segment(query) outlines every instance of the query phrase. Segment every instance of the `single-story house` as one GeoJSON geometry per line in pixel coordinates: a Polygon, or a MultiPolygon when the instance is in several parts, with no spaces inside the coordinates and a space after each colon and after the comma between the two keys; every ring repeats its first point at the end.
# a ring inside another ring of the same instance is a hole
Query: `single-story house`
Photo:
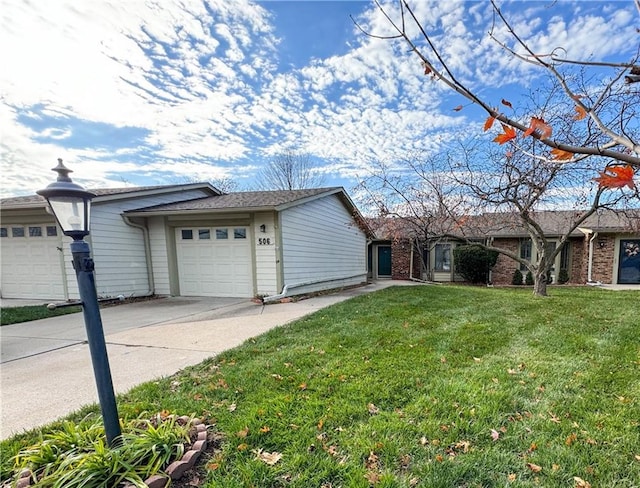
{"type": "MultiPolygon", "coordinates": [[[[91,190],[97,196],[92,200],[90,234],[86,239],[90,245],[94,261],[97,292],[99,297],[158,295],[241,297],[295,295],[367,282],[367,246],[372,236],[371,231],[344,189],[339,187],[295,190],[222,193],[208,183],[191,184],[91,190]]],[[[78,298],[77,283],[72,265],[68,238],[62,234],[41,196],[4,198],[0,203],[1,296],[7,298],[26,298],[66,300],[78,298]]]]}
{"type": "MultiPolygon", "coordinates": [[[[571,233],[569,239],[556,258],[550,277],[553,284],[558,282],[560,270],[564,270],[570,284],[594,283],[640,285],[640,211],[628,211],[621,214],[603,209],[593,214],[571,233]]],[[[415,279],[438,282],[464,281],[462,277],[455,273],[454,247],[468,243],[464,239],[453,236],[431,238],[427,241],[400,235],[396,232],[393,238],[375,240],[370,251],[373,278],[387,274],[392,279],[415,279]]],[[[518,224],[513,215],[501,214],[486,214],[474,218],[477,225],[479,219],[483,223],[465,235],[473,240],[508,250],[527,260],[535,259],[535,248],[524,228],[518,224]]],[[[576,216],[576,211],[544,211],[536,213],[536,219],[540,224],[554,250],[567,225],[576,216]]],[[[526,268],[518,262],[501,254],[490,276],[491,282],[497,285],[510,285],[516,268],[524,272],[526,268]]]]}

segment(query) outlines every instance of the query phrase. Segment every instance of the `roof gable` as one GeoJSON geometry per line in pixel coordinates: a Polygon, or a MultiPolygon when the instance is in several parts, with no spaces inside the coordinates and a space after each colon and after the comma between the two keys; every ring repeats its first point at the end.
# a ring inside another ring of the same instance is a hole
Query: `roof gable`
{"type": "MultiPolygon", "coordinates": [[[[193,183],[191,184],[169,185],[163,185],[138,187],[90,189],[88,191],[96,195],[92,200],[92,204],[116,200],[160,194],[172,193],[197,189],[201,189],[207,193],[212,194],[220,194],[221,192],[208,183],[193,183]]],[[[27,196],[13,197],[3,198],[0,202],[0,207],[5,210],[13,209],[46,208],[46,200],[39,195],[29,195],[27,196]]]]}

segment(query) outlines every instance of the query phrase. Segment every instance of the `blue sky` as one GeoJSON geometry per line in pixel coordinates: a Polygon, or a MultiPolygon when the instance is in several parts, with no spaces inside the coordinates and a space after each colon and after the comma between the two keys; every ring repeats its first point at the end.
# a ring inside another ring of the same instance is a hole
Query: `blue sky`
{"type": "MultiPolygon", "coordinates": [[[[258,170],[276,154],[290,149],[310,154],[328,185],[342,185],[349,191],[377,160],[391,161],[405,152],[417,149],[436,152],[453,140],[479,134],[485,115],[469,106],[459,113],[451,110],[464,101],[424,75],[417,57],[409,55],[404,44],[368,38],[355,29],[351,16],[381,35],[389,28],[371,1],[132,0],[119,2],[63,0],[38,1],[0,0],[0,149],[3,177],[2,196],[31,194],[53,180],[50,170],[60,156],[73,171],[74,180],[89,188],[166,184],[230,178],[242,189],[255,189],[258,170]]],[[[505,13],[539,53],[563,46],[569,58],[628,59],[638,47],[639,14],[631,1],[619,1],[499,2],[505,13]]],[[[538,81],[529,66],[514,61],[486,36],[492,19],[488,1],[418,0],[411,2],[458,75],[492,99],[507,98],[516,104],[538,81]]]]}

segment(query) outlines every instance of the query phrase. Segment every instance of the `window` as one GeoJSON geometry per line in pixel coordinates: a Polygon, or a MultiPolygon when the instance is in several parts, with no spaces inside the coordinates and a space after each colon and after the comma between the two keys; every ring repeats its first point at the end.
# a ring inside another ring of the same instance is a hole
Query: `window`
{"type": "Polygon", "coordinates": [[[209,240],[210,238],[210,229],[199,229],[198,234],[200,240],[209,240]]]}
{"type": "Polygon", "coordinates": [[[12,237],[23,237],[25,236],[25,232],[23,227],[12,227],[12,237]]]}
{"type": "Polygon", "coordinates": [[[234,231],[234,239],[246,239],[246,228],[235,228],[234,231]]]}
{"type": "Polygon", "coordinates": [[[228,229],[224,228],[226,229],[216,229],[216,239],[228,239],[228,229]]]}
{"type": "Polygon", "coordinates": [[[451,244],[436,244],[435,249],[435,262],[434,271],[451,271],[451,244]]]}
{"type": "Polygon", "coordinates": [[[29,236],[32,237],[41,237],[42,235],[42,228],[33,226],[32,228],[30,225],[29,230],[29,236]]]}
{"type": "Polygon", "coordinates": [[[564,269],[568,271],[569,271],[570,267],[570,246],[567,244],[565,244],[562,249],[560,255],[560,269],[564,269]]]}
{"type": "Polygon", "coordinates": [[[2,227],[1,229],[0,227],[0,237],[8,237],[8,229],[6,227],[2,227]]]}
{"type": "Polygon", "coordinates": [[[193,238],[193,230],[191,229],[182,229],[181,234],[182,239],[185,240],[192,240],[193,238]]]}
{"type": "MultiPolygon", "coordinates": [[[[532,242],[529,238],[529,240],[521,241],[520,246],[520,257],[526,261],[531,262],[532,256],[532,242]]],[[[521,263],[520,266],[520,271],[526,271],[527,269],[525,265],[521,263]]]]}
{"type": "Polygon", "coordinates": [[[57,227],[55,226],[47,226],[46,229],[47,236],[52,237],[57,236],[57,227]]]}

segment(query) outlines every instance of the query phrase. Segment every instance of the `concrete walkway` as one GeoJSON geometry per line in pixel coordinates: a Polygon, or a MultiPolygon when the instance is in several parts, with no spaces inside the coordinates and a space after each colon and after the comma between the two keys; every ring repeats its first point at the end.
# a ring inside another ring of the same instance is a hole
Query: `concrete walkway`
{"type": "MultiPolygon", "coordinates": [[[[341,301],[390,286],[417,285],[412,282],[380,281],[362,287],[294,302],[261,306],[247,300],[235,300],[213,309],[206,303],[195,299],[171,298],[107,308],[101,311],[115,392],[122,393],[141,383],[172,374],[181,369],[243,343],[247,339],[341,301]]],[[[88,347],[78,333],[83,326],[82,314],[74,314],[30,323],[51,328],[47,335],[58,334],[56,340],[65,341],[62,348],[21,352],[9,348],[8,343],[21,332],[13,326],[1,327],[3,350],[11,353],[1,365],[1,439],[49,423],[78,409],[84,405],[98,402],[88,347]],[[50,321],[59,320],[58,327],[53,327],[50,321]]]]}

